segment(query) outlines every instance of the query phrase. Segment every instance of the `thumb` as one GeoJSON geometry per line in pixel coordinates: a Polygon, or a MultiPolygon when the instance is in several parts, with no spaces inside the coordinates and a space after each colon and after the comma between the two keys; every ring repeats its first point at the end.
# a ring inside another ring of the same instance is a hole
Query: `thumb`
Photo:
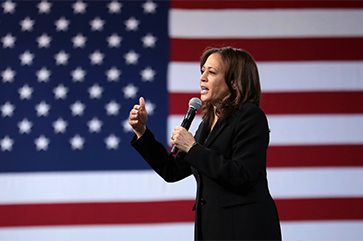
{"type": "Polygon", "coordinates": [[[139,101],[140,109],[145,110],[145,101],[143,97],[140,97],[139,101]]]}

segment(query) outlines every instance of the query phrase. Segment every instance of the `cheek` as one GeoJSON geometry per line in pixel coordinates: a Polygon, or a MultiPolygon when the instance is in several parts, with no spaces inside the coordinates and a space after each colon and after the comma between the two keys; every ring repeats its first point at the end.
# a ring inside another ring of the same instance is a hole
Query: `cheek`
{"type": "Polygon", "coordinates": [[[228,96],[229,90],[228,86],[224,83],[222,84],[217,87],[218,91],[218,95],[222,97],[226,96],[227,94],[228,96]]]}

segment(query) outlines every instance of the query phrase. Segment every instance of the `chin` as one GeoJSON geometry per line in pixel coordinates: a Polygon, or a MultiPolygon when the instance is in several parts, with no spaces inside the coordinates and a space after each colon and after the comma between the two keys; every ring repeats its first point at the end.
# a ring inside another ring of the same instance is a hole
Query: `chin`
{"type": "Polygon", "coordinates": [[[203,96],[202,94],[200,98],[202,102],[208,102],[208,98],[204,95],[203,96]]]}

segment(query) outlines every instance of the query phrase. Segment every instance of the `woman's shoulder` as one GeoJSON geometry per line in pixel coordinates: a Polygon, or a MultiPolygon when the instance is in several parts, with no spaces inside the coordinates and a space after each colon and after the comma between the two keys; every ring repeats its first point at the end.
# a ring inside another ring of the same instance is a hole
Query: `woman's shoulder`
{"type": "Polygon", "coordinates": [[[267,118],[264,112],[256,105],[250,102],[246,102],[241,105],[241,106],[228,121],[230,124],[234,123],[238,125],[263,125],[267,125],[267,118]]]}
{"type": "Polygon", "coordinates": [[[250,102],[244,102],[241,106],[239,110],[238,110],[236,114],[241,115],[252,115],[261,116],[265,116],[265,114],[262,109],[258,106],[250,102]]]}

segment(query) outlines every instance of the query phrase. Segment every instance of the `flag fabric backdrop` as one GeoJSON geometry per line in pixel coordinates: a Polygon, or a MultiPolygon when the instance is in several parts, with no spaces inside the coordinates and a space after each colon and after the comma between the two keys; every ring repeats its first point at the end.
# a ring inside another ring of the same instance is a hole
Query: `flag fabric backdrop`
{"type": "MultiPolygon", "coordinates": [[[[194,202],[195,185],[192,177],[174,184],[164,183],[145,163],[129,145],[133,132],[127,124],[128,112],[141,96],[145,97],[149,116],[148,125],[166,147],[172,130],[181,122],[190,98],[199,96],[199,57],[206,47],[234,46],[249,51],[258,63],[262,87],[261,107],[267,115],[271,131],[271,140],[267,160],[270,191],[276,202],[280,215],[284,240],[363,240],[363,234],[363,24],[363,1],[112,1],[8,1],[1,1],[0,21],[0,240],[193,240],[193,214],[191,210],[194,202]]],[[[199,113],[190,130],[194,132],[201,117],[199,113]]]]}

